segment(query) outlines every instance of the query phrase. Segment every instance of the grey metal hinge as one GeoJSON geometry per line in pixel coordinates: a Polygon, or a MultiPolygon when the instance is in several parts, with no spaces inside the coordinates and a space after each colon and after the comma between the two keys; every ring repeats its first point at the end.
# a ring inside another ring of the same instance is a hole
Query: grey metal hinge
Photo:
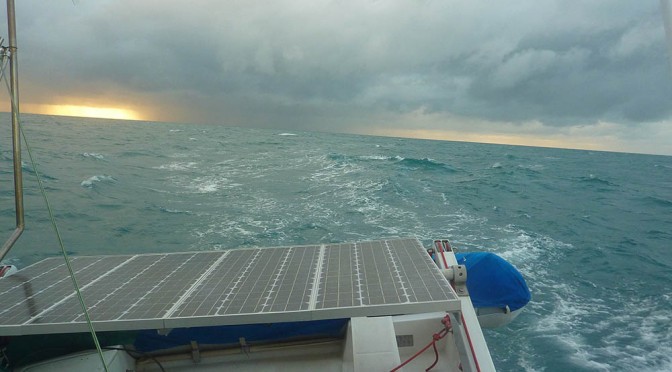
{"type": "Polygon", "coordinates": [[[467,279],[467,273],[466,266],[462,265],[454,265],[445,270],[444,268],[443,272],[444,276],[450,281],[454,288],[456,292],[459,296],[469,296],[468,290],[466,285],[467,279]]]}

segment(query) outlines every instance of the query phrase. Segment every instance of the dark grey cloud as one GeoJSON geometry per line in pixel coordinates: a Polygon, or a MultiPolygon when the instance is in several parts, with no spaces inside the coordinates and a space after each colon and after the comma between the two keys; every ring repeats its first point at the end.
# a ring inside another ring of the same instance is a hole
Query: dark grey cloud
{"type": "Polygon", "coordinates": [[[551,124],[570,124],[578,120],[592,120],[597,119],[633,122],[664,120],[672,114],[672,86],[665,61],[665,50],[659,47],[663,41],[658,25],[649,17],[644,17],[640,22],[622,28],[587,34],[540,36],[522,40],[517,49],[504,58],[501,64],[492,72],[485,71],[474,83],[470,92],[475,100],[487,101],[491,109],[486,112],[491,117],[500,116],[509,120],[522,120],[537,118],[551,124]]]}
{"type": "Polygon", "coordinates": [[[226,2],[205,0],[187,3],[175,1],[82,0],[78,2],[25,0],[18,3],[22,71],[26,85],[24,99],[47,104],[54,97],[84,97],[145,105],[155,118],[163,120],[220,122],[229,124],[360,132],[369,120],[379,134],[386,124],[395,129],[420,114],[436,119],[407,124],[409,128],[433,130],[469,130],[457,121],[484,123],[478,131],[504,131],[502,123],[521,123],[515,127],[524,132],[528,122],[540,123],[545,131],[535,130],[534,135],[553,135],[573,126],[611,122],[627,128],[646,123],[669,122],[672,116],[672,74],[669,67],[660,3],[623,0],[604,2],[566,1],[515,1],[500,3],[481,1],[273,1],[226,2]]]}

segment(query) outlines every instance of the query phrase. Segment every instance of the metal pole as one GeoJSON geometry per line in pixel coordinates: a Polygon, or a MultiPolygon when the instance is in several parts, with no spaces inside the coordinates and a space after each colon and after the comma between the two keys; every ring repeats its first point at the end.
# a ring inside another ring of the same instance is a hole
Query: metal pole
{"type": "Polygon", "coordinates": [[[18,66],[16,34],[15,9],[14,0],[7,0],[7,12],[10,66],[10,87],[11,91],[10,96],[11,105],[12,127],[13,161],[15,197],[16,224],[16,228],[9,238],[0,249],[0,261],[6,255],[24,231],[25,224],[24,219],[23,190],[21,159],[20,132],[19,121],[19,100],[18,77],[18,66]]]}

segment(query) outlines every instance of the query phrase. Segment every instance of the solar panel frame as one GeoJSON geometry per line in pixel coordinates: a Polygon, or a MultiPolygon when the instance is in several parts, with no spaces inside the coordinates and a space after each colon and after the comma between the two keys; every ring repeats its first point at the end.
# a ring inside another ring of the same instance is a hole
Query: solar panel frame
{"type": "MultiPolygon", "coordinates": [[[[416,238],[340,244],[239,249],[220,251],[110,256],[80,256],[72,259],[80,287],[97,331],[143,329],[164,329],[201,326],[298,321],[439,311],[460,311],[461,304],[452,288],[416,238]]],[[[0,335],[10,335],[84,332],[88,330],[69,277],[61,259],[49,258],[28,267],[9,277],[0,279],[0,294],[10,306],[0,310],[0,335]]]]}

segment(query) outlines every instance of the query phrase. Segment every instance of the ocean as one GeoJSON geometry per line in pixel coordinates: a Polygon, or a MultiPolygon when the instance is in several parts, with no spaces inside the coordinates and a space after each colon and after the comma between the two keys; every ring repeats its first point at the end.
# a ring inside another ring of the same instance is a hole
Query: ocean
{"type": "MultiPolygon", "coordinates": [[[[672,371],[672,157],[323,133],[240,128],[215,125],[172,124],[26,115],[21,117],[67,249],[73,255],[83,255],[233,249],[243,247],[361,241],[378,238],[417,236],[428,248],[433,238],[448,238],[459,251],[489,251],[499,254],[519,268],[531,288],[532,300],[519,317],[506,328],[484,331],[497,369],[503,371],[672,371]]],[[[26,231],[6,260],[21,267],[60,253],[36,180],[35,173],[24,150],[26,231]]],[[[15,228],[8,124],[3,126],[0,142],[0,220],[5,237],[15,228]]],[[[9,114],[1,114],[2,123],[9,123],[9,114]]]]}

